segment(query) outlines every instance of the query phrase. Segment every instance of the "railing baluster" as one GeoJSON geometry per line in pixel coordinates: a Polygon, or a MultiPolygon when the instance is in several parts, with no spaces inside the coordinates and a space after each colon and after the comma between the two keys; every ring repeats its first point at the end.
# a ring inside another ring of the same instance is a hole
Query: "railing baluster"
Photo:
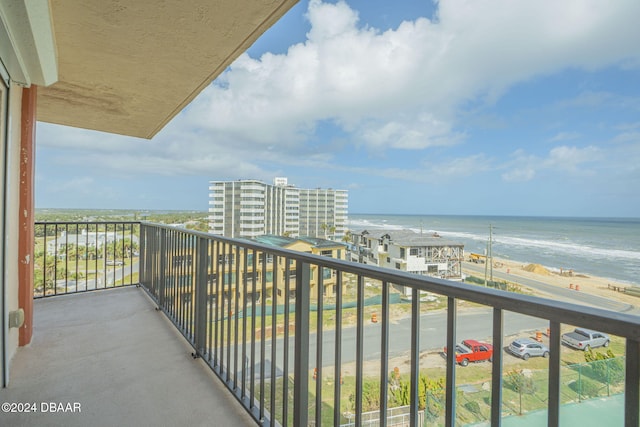
{"type": "Polygon", "coordinates": [[[53,270],[53,285],[54,295],[58,294],[57,293],[57,280],[58,274],[57,275],[58,246],[58,224],[55,224],[55,237],[54,241],[55,243],[54,247],[53,270]]]}
{"type": "Polygon", "coordinates": [[[315,416],[316,425],[322,425],[322,384],[323,372],[322,368],[323,362],[322,358],[323,344],[323,273],[323,267],[318,265],[317,270],[317,315],[316,352],[316,363],[315,365],[317,370],[316,387],[316,418],[315,416]]]}
{"type": "Polygon", "coordinates": [[[412,293],[411,320],[411,347],[410,351],[411,365],[410,394],[411,398],[410,409],[410,423],[411,427],[418,427],[419,393],[418,388],[419,384],[420,342],[419,338],[420,334],[420,291],[413,288],[412,293]]]}
{"type": "Polygon", "coordinates": [[[251,307],[252,311],[251,322],[251,346],[250,389],[250,408],[254,408],[255,404],[255,374],[256,338],[256,304],[257,270],[257,251],[253,249],[252,254],[252,300],[251,307]]]}
{"type": "Polygon", "coordinates": [[[288,423],[289,393],[289,346],[290,308],[290,258],[285,257],[284,282],[285,289],[284,290],[284,306],[285,310],[284,317],[283,359],[283,406],[282,425],[286,427],[288,423]]]}
{"type": "Polygon", "coordinates": [[[335,351],[334,374],[335,378],[334,383],[334,425],[339,427],[341,419],[340,404],[342,376],[341,370],[342,336],[342,304],[343,292],[342,288],[343,272],[338,270],[336,274],[336,311],[335,316],[336,320],[335,331],[335,351]]]}
{"type": "Polygon", "coordinates": [[[278,270],[279,268],[278,257],[274,255],[273,257],[272,280],[272,292],[271,321],[271,361],[270,384],[271,388],[270,403],[270,426],[276,426],[276,386],[277,336],[277,308],[278,270]]]}
{"type": "Polygon", "coordinates": [[[159,266],[159,281],[160,307],[166,310],[166,267],[167,239],[166,235],[168,230],[162,229],[160,232],[160,243],[159,266]]]}
{"type": "Polygon", "coordinates": [[[260,394],[259,415],[260,421],[264,420],[265,402],[265,369],[266,341],[266,303],[267,275],[268,269],[267,265],[268,257],[266,251],[261,251],[262,265],[262,272],[261,303],[261,325],[260,358],[260,394]]]}
{"type": "Polygon", "coordinates": [[[232,272],[231,266],[233,265],[232,254],[232,244],[224,245],[225,263],[225,274],[229,277],[225,277],[226,288],[226,307],[227,305],[226,318],[226,361],[225,369],[226,375],[226,381],[228,384],[231,380],[231,369],[232,365],[231,356],[231,330],[232,320],[231,322],[232,314],[232,272]]]}
{"type": "Polygon", "coordinates": [[[213,242],[209,239],[207,239],[207,246],[206,250],[207,258],[207,266],[206,270],[207,278],[207,361],[211,367],[213,363],[213,351],[214,343],[213,341],[214,333],[215,311],[212,306],[213,302],[213,297],[215,297],[215,290],[213,254],[213,242]]]}
{"type": "Polygon", "coordinates": [[[242,261],[244,276],[242,282],[242,301],[243,299],[242,310],[243,314],[242,321],[242,353],[241,357],[242,361],[241,392],[241,397],[244,401],[246,395],[247,369],[248,365],[247,352],[247,286],[248,280],[247,276],[248,266],[248,262],[247,257],[248,253],[248,249],[244,247],[242,261]]]}
{"type": "Polygon", "coordinates": [[[293,426],[308,426],[308,405],[309,383],[309,322],[310,300],[310,267],[308,262],[296,261],[296,286],[295,293],[296,297],[295,308],[295,351],[294,374],[295,381],[294,386],[294,413],[293,426]]]}
{"type": "Polygon", "coordinates": [[[381,361],[380,384],[380,427],[386,427],[387,425],[388,380],[389,370],[388,364],[389,344],[389,286],[388,282],[384,281],[382,283],[382,295],[381,320],[382,324],[381,337],[381,361]]]}
{"type": "Polygon", "coordinates": [[[548,427],[558,427],[559,425],[560,391],[561,381],[560,383],[561,335],[561,327],[560,323],[551,321],[550,324],[549,349],[550,353],[549,370],[548,385],[548,427]]]}
{"type": "Polygon", "coordinates": [[[215,344],[213,352],[214,355],[215,365],[218,369],[218,373],[221,379],[222,377],[223,367],[222,362],[224,358],[223,347],[222,347],[224,335],[224,295],[223,291],[224,287],[224,264],[221,265],[220,258],[224,256],[220,247],[224,244],[218,240],[216,243],[216,255],[213,263],[216,267],[216,321],[214,329],[215,329],[215,344]]]}
{"type": "Polygon", "coordinates": [[[357,286],[356,329],[356,369],[355,402],[355,422],[358,426],[362,425],[362,407],[363,403],[362,399],[363,387],[363,368],[364,350],[363,346],[364,336],[364,278],[362,275],[358,275],[357,280],[357,286]]]}
{"type": "Polygon", "coordinates": [[[503,311],[498,308],[493,308],[493,339],[492,343],[493,347],[492,376],[491,403],[491,423],[492,427],[500,427],[501,423],[502,397],[502,386],[503,348],[503,311]]]}
{"type": "Polygon", "coordinates": [[[456,361],[455,353],[456,339],[457,307],[457,303],[456,299],[452,297],[448,297],[447,302],[447,334],[446,375],[446,395],[445,418],[445,426],[454,427],[456,415],[456,383],[455,379],[456,361]]]}
{"type": "Polygon", "coordinates": [[[239,333],[238,329],[239,321],[238,315],[239,311],[239,303],[238,299],[239,297],[240,275],[240,248],[237,244],[233,252],[235,260],[235,286],[233,290],[233,300],[235,301],[234,316],[234,365],[234,389],[237,389],[238,385],[238,349],[239,333]]]}
{"type": "Polygon", "coordinates": [[[625,426],[638,426],[640,422],[640,417],[638,408],[640,396],[639,384],[640,380],[640,342],[632,339],[626,339],[626,346],[625,393],[625,426]]]}
{"type": "Polygon", "coordinates": [[[196,265],[196,275],[195,300],[191,302],[195,307],[195,342],[198,355],[203,356],[206,352],[207,311],[207,239],[201,237],[197,239],[196,248],[197,260],[194,260],[196,265]]]}

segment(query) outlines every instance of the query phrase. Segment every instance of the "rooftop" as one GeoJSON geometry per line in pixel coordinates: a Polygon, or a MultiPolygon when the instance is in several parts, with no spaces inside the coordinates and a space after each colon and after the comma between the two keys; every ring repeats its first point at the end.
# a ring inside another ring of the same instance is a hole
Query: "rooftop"
{"type": "Polygon", "coordinates": [[[362,235],[367,235],[371,238],[381,239],[389,235],[389,240],[400,246],[463,246],[462,243],[442,238],[436,233],[417,233],[411,230],[402,229],[394,230],[388,230],[378,230],[370,231],[366,230],[359,232],[353,232],[353,234],[362,235]]]}

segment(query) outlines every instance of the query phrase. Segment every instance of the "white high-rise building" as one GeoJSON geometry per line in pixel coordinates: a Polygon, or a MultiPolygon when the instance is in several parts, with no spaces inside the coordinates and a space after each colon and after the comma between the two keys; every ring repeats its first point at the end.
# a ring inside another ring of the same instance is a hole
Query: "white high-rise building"
{"type": "Polygon", "coordinates": [[[347,223],[348,199],[348,190],[321,189],[300,189],[299,196],[299,223],[300,235],[320,237],[327,239],[341,238],[345,235],[347,223]]]}
{"type": "Polygon", "coordinates": [[[287,235],[292,237],[306,236],[339,239],[344,236],[346,229],[348,206],[348,194],[346,190],[319,189],[311,190],[300,189],[288,184],[287,178],[277,177],[272,185],[255,180],[225,181],[211,181],[209,187],[209,232],[227,237],[253,237],[266,234],[287,235]]]}

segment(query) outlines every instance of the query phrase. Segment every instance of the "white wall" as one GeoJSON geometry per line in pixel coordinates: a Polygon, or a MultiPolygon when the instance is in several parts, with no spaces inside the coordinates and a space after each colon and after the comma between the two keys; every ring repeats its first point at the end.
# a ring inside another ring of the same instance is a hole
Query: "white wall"
{"type": "MultiPolygon", "coordinates": [[[[22,88],[12,83],[10,88],[9,109],[7,164],[6,201],[6,208],[5,227],[7,235],[5,237],[5,304],[6,309],[5,318],[7,318],[9,312],[18,309],[18,253],[19,207],[19,188],[20,178],[19,174],[20,162],[21,109],[22,95],[22,88]]],[[[8,329],[6,355],[7,361],[10,367],[11,360],[15,354],[18,347],[19,332],[17,328],[8,329]]]]}

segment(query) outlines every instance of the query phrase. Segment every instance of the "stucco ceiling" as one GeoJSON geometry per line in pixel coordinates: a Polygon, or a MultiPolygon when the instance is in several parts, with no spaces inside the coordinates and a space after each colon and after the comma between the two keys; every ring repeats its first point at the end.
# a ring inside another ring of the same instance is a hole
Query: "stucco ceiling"
{"type": "Polygon", "coordinates": [[[298,0],[230,0],[226,1],[206,0],[139,0],[135,1],[101,0],[50,0],[50,6],[58,59],[58,82],[50,86],[39,88],[37,114],[40,121],[146,138],[151,138],[261,35],[295,4],[298,0]]]}

